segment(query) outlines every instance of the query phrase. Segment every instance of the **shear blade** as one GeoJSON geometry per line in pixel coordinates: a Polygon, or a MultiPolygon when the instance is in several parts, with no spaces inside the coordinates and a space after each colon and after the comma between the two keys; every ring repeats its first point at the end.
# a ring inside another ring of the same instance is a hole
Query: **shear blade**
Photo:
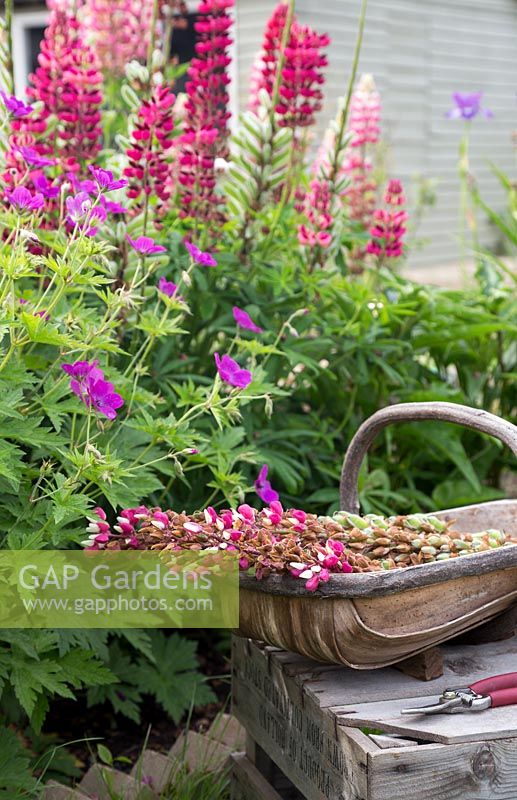
{"type": "Polygon", "coordinates": [[[418,707],[400,710],[402,715],[408,715],[417,714],[432,715],[442,713],[450,713],[451,710],[459,706],[456,697],[455,699],[443,702],[422,707],[418,707]]]}

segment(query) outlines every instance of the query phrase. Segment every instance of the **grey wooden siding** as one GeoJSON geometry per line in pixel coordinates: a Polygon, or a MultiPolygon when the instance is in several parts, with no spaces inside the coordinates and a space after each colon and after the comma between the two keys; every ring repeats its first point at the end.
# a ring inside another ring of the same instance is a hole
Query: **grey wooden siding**
{"type": "MultiPolygon", "coordinates": [[[[418,234],[429,241],[423,250],[412,254],[412,264],[426,266],[458,260],[459,195],[457,173],[458,146],[463,127],[461,122],[445,119],[453,91],[484,91],[486,104],[494,113],[494,119],[476,119],[472,127],[471,161],[486,200],[502,210],[504,206],[504,196],[490,170],[490,161],[515,174],[515,152],[512,148],[511,133],[517,126],[517,0],[370,0],[360,70],[374,74],[383,99],[383,127],[391,147],[388,158],[388,171],[404,180],[409,196],[414,195],[414,176],[419,174],[437,181],[437,206],[428,212],[418,234]]],[[[327,101],[318,126],[317,137],[335,111],[336,99],[344,93],[352,58],[360,0],[296,0],[299,19],[332,36],[327,85],[327,101]]],[[[275,3],[270,0],[237,0],[239,99],[241,106],[247,102],[249,69],[260,44],[264,24],[275,3]]],[[[481,228],[483,242],[494,244],[498,236],[483,219],[481,228]]]]}

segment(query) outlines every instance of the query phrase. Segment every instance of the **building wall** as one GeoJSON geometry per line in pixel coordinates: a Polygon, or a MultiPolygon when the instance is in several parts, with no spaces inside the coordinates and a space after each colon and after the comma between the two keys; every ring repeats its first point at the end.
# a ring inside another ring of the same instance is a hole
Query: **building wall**
{"type": "MultiPolygon", "coordinates": [[[[426,246],[412,255],[412,266],[429,266],[457,261],[460,253],[458,237],[459,213],[459,187],[457,175],[458,145],[463,129],[462,122],[445,119],[452,91],[484,91],[486,105],[495,113],[492,120],[478,119],[473,123],[471,161],[486,200],[500,209],[504,209],[504,195],[490,169],[490,160],[515,175],[515,153],[511,144],[511,133],[517,126],[517,0],[369,0],[360,71],[373,73],[382,95],[384,132],[391,146],[388,158],[388,170],[405,182],[410,196],[415,194],[415,176],[419,174],[437,182],[437,205],[426,214],[418,235],[427,241],[426,246]]],[[[296,6],[299,19],[331,35],[326,105],[319,122],[317,136],[321,135],[327,121],[335,112],[337,98],[344,93],[353,55],[360,0],[297,0],[296,6]]],[[[250,66],[259,47],[264,24],[275,3],[270,0],[237,0],[239,71],[239,98],[241,106],[246,104],[250,66]]],[[[493,245],[497,242],[497,235],[484,220],[481,226],[482,240],[493,245]]]]}

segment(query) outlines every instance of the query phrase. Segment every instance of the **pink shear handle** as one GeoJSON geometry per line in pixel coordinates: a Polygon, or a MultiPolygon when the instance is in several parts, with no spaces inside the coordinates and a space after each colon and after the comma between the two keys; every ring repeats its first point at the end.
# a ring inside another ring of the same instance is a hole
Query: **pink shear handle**
{"type": "Polygon", "coordinates": [[[490,696],[493,708],[508,705],[517,704],[517,672],[491,677],[471,684],[470,688],[478,694],[490,696]]]}

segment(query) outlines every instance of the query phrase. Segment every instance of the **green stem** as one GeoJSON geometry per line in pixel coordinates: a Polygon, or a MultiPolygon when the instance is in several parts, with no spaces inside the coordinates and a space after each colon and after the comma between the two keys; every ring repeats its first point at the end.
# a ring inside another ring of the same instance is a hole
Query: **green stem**
{"type": "Polygon", "coordinates": [[[466,121],[464,134],[460,142],[459,167],[461,194],[460,220],[461,230],[462,263],[467,250],[466,233],[466,229],[471,234],[473,250],[477,253],[479,249],[478,227],[475,209],[475,202],[472,196],[472,191],[470,185],[470,145],[471,125],[470,121],[466,121]]]}
{"type": "Polygon", "coordinates": [[[14,94],[15,90],[14,77],[13,48],[12,37],[12,30],[13,10],[14,0],[5,0],[5,25],[7,54],[7,65],[6,65],[8,76],[9,84],[6,88],[9,93],[14,94]]]}
{"type": "Polygon", "coordinates": [[[351,100],[355,85],[364,33],[367,5],[368,0],[362,0],[361,10],[359,18],[359,23],[355,46],[354,56],[352,64],[352,69],[350,74],[345,102],[341,114],[338,131],[336,137],[330,171],[328,178],[331,184],[335,184],[337,177],[338,179],[341,163],[341,155],[343,148],[343,141],[346,131],[351,100]]]}
{"type": "Polygon", "coordinates": [[[150,35],[147,54],[147,67],[149,72],[149,76],[151,76],[152,68],[152,61],[155,44],[156,27],[158,18],[159,0],[154,0],[153,5],[151,23],[150,35]]]}

